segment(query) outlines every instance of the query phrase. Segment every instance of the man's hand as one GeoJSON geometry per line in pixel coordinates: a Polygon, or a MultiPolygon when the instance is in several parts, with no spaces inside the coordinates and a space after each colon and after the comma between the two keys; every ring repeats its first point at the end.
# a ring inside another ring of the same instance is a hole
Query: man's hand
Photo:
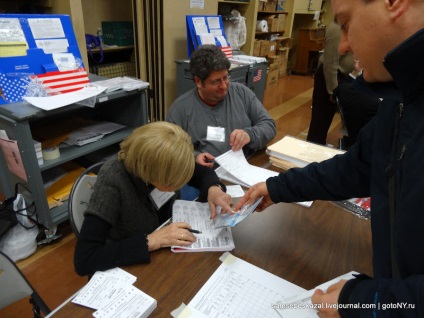
{"type": "Polygon", "coordinates": [[[347,280],[342,280],[337,283],[332,285],[328,288],[326,293],[319,289],[316,290],[311,299],[313,304],[322,304],[322,306],[317,306],[319,307],[318,312],[319,317],[326,317],[330,318],[335,317],[340,317],[337,307],[335,306],[338,302],[339,295],[343,287],[347,280]],[[328,308],[323,304],[329,304],[333,306],[326,306],[332,308],[328,308]]]}
{"type": "Polygon", "coordinates": [[[208,153],[201,153],[196,156],[196,160],[195,161],[199,164],[203,166],[206,166],[210,168],[213,168],[214,164],[214,161],[215,157],[208,153]]]}
{"type": "Polygon", "coordinates": [[[259,198],[263,196],[262,200],[259,204],[255,210],[259,212],[262,211],[269,206],[275,203],[270,199],[270,198],[265,181],[260,183],[256,184],[247,191],[245,195],[241,198],[235,207],[234,211],[238,211],[244,203],[252,204],[259,198]]]}
{"type": "Polygon", "coordinates": [[[222,209],[220,214],[224,214],[228,212],[231,213],[235,213],[232,208],[232,201],[231,196],[222,191],[220,187],[216,186],[211,186],[208,191],[208,202],[211,212],[211,217],[209,218],[214,219],[216,216],[216,209],[219,205],[222,209]]]}
{"type": "Polygon", "coordinates": [[[237,151],[243,148],[244,146],[250,142],[250,137],[246,131],[239,129],[235,129],[230,135],[230,147],[231,145],[233,151],[237,151]]]}

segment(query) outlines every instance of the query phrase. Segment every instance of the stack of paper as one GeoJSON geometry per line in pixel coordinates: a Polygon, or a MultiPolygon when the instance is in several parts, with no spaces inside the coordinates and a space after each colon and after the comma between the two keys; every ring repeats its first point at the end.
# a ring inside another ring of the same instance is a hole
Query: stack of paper
{"type": "Polygon", "coordinates": [[[242,150],[236,151],[230,150],[225,153],[215,158],[215,160],[220,166],[216,171],[217,175],[222,179],[227,181],[247,187],[251,187],[257,183],[265,181],[267,178],[278,175],[278,173],[270,170],[255,166],[249,164],[246,159],[242,150]]]}
{"type": "Polygon", "coordinates": [[[270,162],[274,165],[284,169],[288,169],[294,167],[303,167],[312,162],[320,162],[324,160],[329,159],[336,155],[345,153],[344,151],[320,145],[302,140],[289,136],[285,136],[279,141],[268,147],[266,151],[270,158],[270,162]]]}
{"type": "Polygon", "coordinates": [[[216,228],[213,220],[210,219],[210,211],[209,204],[192,201],[176,200],[173,206],[172,219],[173,222],[185,222],[191,225],[193,229],[200,231],[202,233],[194,234],[198,240],[190,246],[172,246],[171,249],[174,252],[191,252],[214,251],[229,251],[235,249],[235,247],[230,227],[216,228]]]}
{"type": "MultiPolygon", "coordinates": [[[[303,167],[313,162],[320,162],[331,158],[337,155],[344,154],[345,151],[324,146],[302,140],[289,136],[285,136],[278,142],[268,147],[266,151],[269,156],[269,160],[273,165],[286,170],[295,167],[303,167]]],[[[335,201],[334,203],[344,208],[358,217],[362,219],[370,219],[370,198],[352,198],[352,199],[340,201],[335,201]]]]}
{"type": "Polygon", "coordinates": [[[125,126],[116,123],[104,121],[93,121],[88,124],[80,127],[79,129],[72,131],[68,137],[64,142],[69,145],[76,145],[81,146],[101,139],[107,134],[111,133],[120,129],[124,128],[125,126]]]}
{"type": "Polygon", "coordinates": [[[118,77],[106,80],[91,82],[91,85],[97,87],[104,87],[106,88],[105,92],[107,93],[122,89],[122,90],[129,91],[146,87],[150,86],[148,82],[144,82],[141,80],[129,77],[123,76],[125,77],[118,77]]]}
{"type": "Polygon", "coordinates": [[[91,308],[97,310],[92,315],[97,318],[113,318],[136,317],[148,317],[157,306],[157,301],[132,285],[136,281],[136,277],[119,268],[115,268],[104,272],[96,272],[90,280],[88,284],[84,287],[72,301],[73,303],[91,308]]]}
{"type": "MultiPolygon", "coordinates": [[[[270,177],[278,176],[278,173],[274,171],[251,165],[247,161],[242,150],[238,151],[229,150],[229,151],[214,159],[221,166],[215,170],[219,178],[226,181],[244,186],[249,188],[258,183],[266,181],[270,177]]],[[[306,207],[311,207],[312,201],[307,201],[303,202],[296,203],[306,207]]]]}

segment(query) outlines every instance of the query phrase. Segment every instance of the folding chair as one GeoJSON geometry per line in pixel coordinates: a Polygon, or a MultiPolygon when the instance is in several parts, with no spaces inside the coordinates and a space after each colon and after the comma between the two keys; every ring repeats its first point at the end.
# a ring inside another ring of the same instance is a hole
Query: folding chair
{"type": "Polygon", "coordinates": [[[93,191],[93,188],[97,178],[97,174],[104,162],[99,162],[89,167],[84,171],[80,175],[75,182],[71,190],[68,202],[68,208],[69,218],[71,225],[73,231],[78,238],[80,231],[84,218],[84,213],[88,206],[89,201],[93,191]]]}
{"type": "Polygon", "coordinates": [[[31,285],[24,275],[12,260],[7,255],[0,251],[0,309],[6,307],[11,304],[26,297],[30,297],[29,301],[33,307],[34,317],[37,318],[42,317],[49,314],[51,311],[41,297],[31,285]]]}

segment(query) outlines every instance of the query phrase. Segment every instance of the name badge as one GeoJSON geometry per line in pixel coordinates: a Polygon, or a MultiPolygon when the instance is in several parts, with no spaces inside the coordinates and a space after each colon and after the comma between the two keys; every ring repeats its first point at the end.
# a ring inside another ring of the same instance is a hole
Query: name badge
{"type": "Polygon", "coordinates": [[[175,192],[165,192],[161,191],[156,188],[150,193],[150,199],[153,204],[157,210],[158,210],[175,195],[175,192]]]}
{"type": "Polygon", "coordinates": [[[212,141],[225,142],[225,128],[221,127],[216,127],[208,126],[207,129],[207,136],[206,138],[208,141],[212,141]]]}

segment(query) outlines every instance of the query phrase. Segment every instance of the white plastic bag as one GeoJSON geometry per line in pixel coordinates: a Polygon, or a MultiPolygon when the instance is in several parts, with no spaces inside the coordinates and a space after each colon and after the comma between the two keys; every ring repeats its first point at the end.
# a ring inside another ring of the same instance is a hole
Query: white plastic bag
{"type": "Polygon", "coordinates": [[[31,255],[36,251],[37,245],[36,238],[38,234],[38,227],[34,224],[26,217],[27,213],[26,206],[24,198],[21,194],[17,194],[16,198],[13,203],[13,207],[14,211],[20,211],[17,215],[19,223],[8,231],[0,240],[0,250],[10,257],[14,262],[26,258],[31,255]]]}

